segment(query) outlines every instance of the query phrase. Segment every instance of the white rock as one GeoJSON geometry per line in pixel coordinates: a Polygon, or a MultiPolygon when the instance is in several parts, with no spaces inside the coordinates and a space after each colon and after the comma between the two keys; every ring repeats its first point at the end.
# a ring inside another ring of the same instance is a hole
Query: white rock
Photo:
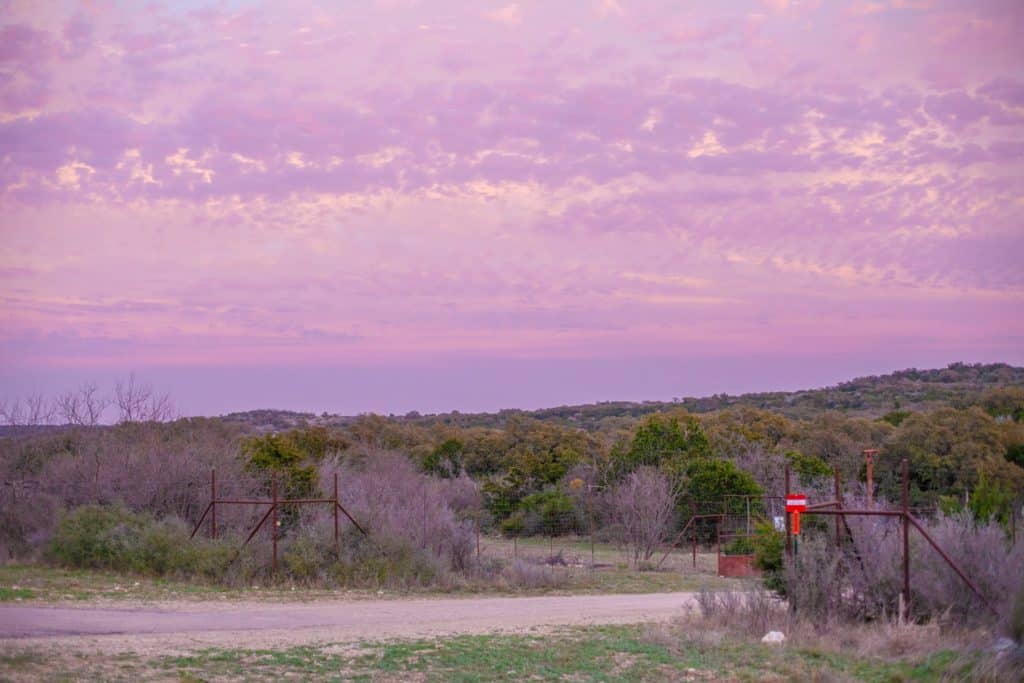
{"type": "Polygon", "coordinates": [[[776,631],[769,631],[761,640],[762,643],[773,644],[782,644],[785,640],[785,636],[782,632],[776,631]]]}
{"type": "Polygon", "coordinates": [[[990,649],[1001,656],[1011,651],[1017,647],[1017,643],[1012,639],[1007,637],[999,637],[990,649]]]}

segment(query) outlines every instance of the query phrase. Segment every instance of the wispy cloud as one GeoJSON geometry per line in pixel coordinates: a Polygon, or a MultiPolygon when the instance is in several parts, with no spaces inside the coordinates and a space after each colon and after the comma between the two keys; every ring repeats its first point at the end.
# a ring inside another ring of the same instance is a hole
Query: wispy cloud
{"type": "Polygon", "coordinates": [[[1019,40],[1024,21],[1016,3],[750,1],[696,4],[584,0],[477,4],[385,0],[309,9],[292,3],[200,8],[10,3],[0,20],[0,264],[3,366],[122,363],[129,348],[153,363],[348,362],[434,353],[559,357],[814,348],[813,330],[843,330],[856,319],[860,342],[879,354],[897,339],[931,337],[935,345],[969,353],[975,344],[1019,354],[1024,203],[1024,84],[1019,40]]]}

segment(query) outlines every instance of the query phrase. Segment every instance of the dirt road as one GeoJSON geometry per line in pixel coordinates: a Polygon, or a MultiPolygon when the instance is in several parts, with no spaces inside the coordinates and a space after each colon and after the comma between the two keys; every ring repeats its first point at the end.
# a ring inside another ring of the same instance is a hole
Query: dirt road
{"type": "Polygon", "coordinates": [[[500,631],[520,631],[536,627],[664,620],[679,615],[692,604],[692,593],[600,595],[351,601],[273,605],[257,603],[159,609],[102,609],[51,607],[0,607],[0,641],[9,645],[83,640],[94,646],[106,644],[121,650],[232,644],[236,646],[258,647],[292,645],[314,642],[372,640],[500,631]]]}

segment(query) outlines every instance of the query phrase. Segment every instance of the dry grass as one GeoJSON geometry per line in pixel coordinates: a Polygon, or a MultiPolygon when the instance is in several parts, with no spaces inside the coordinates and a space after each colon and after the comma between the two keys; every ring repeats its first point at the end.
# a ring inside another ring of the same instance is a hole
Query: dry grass
{"type": "Polygon", "coordinates": [[[1024,644],[1000,653],[993,650],[998,634],[988,628],[963,626],[948,619],[938,618],[922,623],[906,623],[895,620],[879,620],[872,622],[851,622],[838,619],[809,621],[791,612],[786,604],[766,591],[736,592],[705,592],[700,593],[697,610],[672,622],[647,626],[645,636],[650,642],[665,646],[710,651],[731,643],[759,647],[761,638],[769,631],[781,631],[787,637],[783,649],[820,657],[839,656],[866,661],[916,663],[939,660],[945,672],[941,680],[1015,682],[1024,681],[1024,644]]]}

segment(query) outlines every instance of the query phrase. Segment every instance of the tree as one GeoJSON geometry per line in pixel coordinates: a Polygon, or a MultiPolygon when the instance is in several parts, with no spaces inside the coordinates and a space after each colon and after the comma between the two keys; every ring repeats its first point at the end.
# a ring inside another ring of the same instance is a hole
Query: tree
{"type": "Polygon", "coordinates": [[[445,478],[454,478],[460,476],[463,470],[462,465],[462,454],[464,450],[464,444],[456,438],[449,438],[440,444],[428,454],[423,463],[423,468],[426,473],[445,478]]]}
{"type": "Polygon", "coordinates": [[[56,412],[64,420],[65,424],[82,427],[92,427],[99,424],[104,412],[111,402],[110,397],[100,393],[97,385],[91,382],[82,384],[77,391],[68,391],[59,395],[56,400],[56,412]]]}
{"type": "Polygon", "coordinates": [[[693,460],[686,468],[685,491],[692,500],[719,500],[729,495],[760,495],[764,492],[750,474],[740,469],[732,461],[708,457],[693,460]]]}
{"type": "Polygon", "coordinates": [[[157,394],[151,385],[137,382],[134,373],[131,373],[126,381],[118,380],[115,385],[115,395],[114,400],[119,412],[118,423],[138,422],[161,422],[171,419],[173,412],[169,394],[157,394]]]}
{"type": "Polygon", "coordinates": [[[999,423],[979,407],[965,409],[943,408],[927,414],[916,413],[907,418],[885,443],[874,463],[880,495],[896,502],[901,496],[901,460],[908,459],[911,505],[937,505],[942,495],[952,495],[961,498],[979,485],[981,473],[987,471],[1011,484],[1015,495],[1024,494],[1024,487],[1020,483],[1024,471],[1006,459],[1007,449],[999,423]]]}
{"type": "Polygon", "coordinates": [[[637,565],[642,561],[648,561],[660,545],[666,541],[673,526],[676,494],[668,478],[655,467],[644,465],[631,472],[612,491],[608,498],[609,513],[621,543],[631,558],[632,564],[637,565]]]}
{"type": "Polygon", "coordinates": [[[799,478],[802,483],[809,484],[815,481],[833,476],[833,470],[826,462],[819,457],[812,455],[806,455],[798,451],[792,450],[786,452],[786,458],[799,478]]]}
{"type": "Polygon", "coordinates": [[[52,420],[56,412],[56,407],[41,394],[30,394],[24,400],[14,399],[10,404],[6,401],[0,401],[0,421],[12,427],[29,426],[36,426],[46,424],[52,420]]]}
{"type": "Polygon", "coordinates": [[[677,477],[684,470],[688,460],[709,456],[711,452],[709,443],[698,419],[685,413],[681,415],[656,413],[645,419],[636,430],[628,449],[617,449],[611,454],[610,472],[612,479],[620,479],[643,465],[659,468],[670,477],[677,477]]]}
{"type": "Polygon", "coordinates": [[[248,471],[265,477],[265,487],[269,489],[271,476],[279,476],[283,485],[278,494],[283,498],[306,498],[315,496],[317,488],[317,470],[315,464],[308,463],[307,456],[296,444],[294,439],[289,435],[268,434],[268,435],[249,438],[243,442],[242,449],[248,471]]]}

